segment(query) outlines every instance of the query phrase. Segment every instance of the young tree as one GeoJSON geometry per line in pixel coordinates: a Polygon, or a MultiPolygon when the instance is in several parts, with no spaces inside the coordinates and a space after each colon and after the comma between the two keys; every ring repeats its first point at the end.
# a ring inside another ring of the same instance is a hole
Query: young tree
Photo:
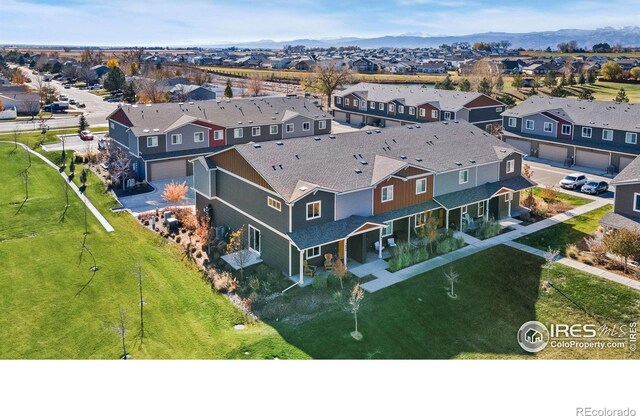
{"type": "Polygon", "coordinates": [[[447,294],[452,298],[457,298],[457,296],[454,292],[454,284],[458,281],[459,275],[459,273],[451,266],[448,270],[444,271],[444,275],[447,280],[451,285],[451,291],[447,294]]]}
{"type": "Polygon", "coordinates": [[[630,76],[634,78],[636,80],[640,80],[640,67],[633,67],[629,72],[630,76]]]}
{"type": "Polygon", "coordinates": [[[242,225],[239,229],[231,233],[230,237],[230,241],[227,247],[227,251],[239,267],[242,281],[244,278],[244,268],[253,255],[249,249],[248,233],[246,231],[246,226],[242,225]]]}
{"type": "Polygon", "coordinates": [[[597,78],[595,70],[589,70],[587,73],[587,83],[591,85],[595,84],[597,80],[597,78]]]}
{"type": "Polygon", "coordinates": [[[629,98],[627,97],[626,92],[624,89],[625,88],[620,88],[620,89],[613,101],[617,102],[618,103],[627,103],[629,102],[629,98]]]}
{"type": "Polygon", "coordinates": [[[628,260],[630,257],[635,258],[640,258],[640,231],[629,229],[620,229],[605,235],[603,240],[608,252],[619,256],[624,259],[624,272],[626,275],[628,268],[628,260]]]}
{"type": "Polygon", "coordinates": [[[567,94],[565,89],[560,85],[557,86],[552,88],[550,92],[549,93],[550,96],[555,97],[566,97],[567,94]]]}
{"type": "Polygon", "coordinates": [[[555,72],[551,71],[550,71],[545,74],[545,76],[543,80],[543,85],[550,88],[556,86],[557,81],[555,72]]]}
{"type": "Polygon", "coordinates": [[[458,86],[460,91],[464,92],[468,92],[471,91],[471,85],[470,81],[466,78],[464,78],[459,82],[458,86]]]}
{"type": "Polygon", "coordinates": [[[512,81],[511,86],[517,89],[519,92],[524,85],[524,81],[521,75],[519,74],[515,74],[512,81]]]}
{"type": "Polygon", "coordinates": [[[4,107],[2,99],[0,99],[0,112],[4,111],[4,107]]]}
{"type": "Polygon", "coordinates": [[[588,100],[592,100],[594,99],[593,92],[591,89],[587,88],[583,88],[580,92],[578,97],[579,99],[588,100]]]}
{"type": "Polygon", "coordinates": [[[563,87],[567,85],[567,79],[565,73],[562,73],[561,76],[559,84],[560,87],[563,87]]]}
{"type": "Polygon", "coordinates": [[[187,182],[177,183],[173,181],[165,186],[162,195],[161,195],[164,200],[170,203],[178,205],[182,203],[186,199],[186,195],[190,187],[185,183],[187,182]]]}
{"type": "Polygon", "coordinates": [[[136,92],[135,85],[133,81],[129,81],[131,82],[126,83],[123,89],[123,100],[128,103],[135,103],[136,101],[136,92]]]}
{"type": "Polygon", "coordinates": [[[256,96],[260,95],[261,92],[263,87],[263,83],[261,75],[257,72],[253,72],[249,79],[248,86],[248,91],[250,95],[255,97],[256,96]]]}
{"type": "Polygon", "coordinates": [[[504,81],[501,75],[498,75],[497,79],[496,80],[495,87],[496,91],[501,92],[503,91],[504,87],[504,81]]]}
{"type": "Polygon", "coordinates": [[[617,63],[613,61],[607,61],[601,68],[601,73],[605,79],[612,80],[618,79],[622,77],[623,71],[621,66],[617,63]]]}
{"type": "Polygon", "coordinates": [[[107,157],[110,173],[117,178],[119,178],[122,183],[122,189],[126,191],[126,181],[127,177],[132,171],[133,160],[129,152],[125,150],[111,141],[107,149],[107,157]]]}
{"type": "Polygon", "coordinates": [[[485,77],[483,77],[478,85],[478,92],[487,95],[491,95],[493,88],[492,84],[489,78],[485,77]]]}
{"type": "Polygon", "coordinates": [[[122,348],[123,352],[120,358],[125,360],[130,357],[126,349],[125,334],[126,336],[126,314],[121,306],[119,309],[119,322],[113,325],[112,324],[112,329],[118,334],[121,340],[122,348]]]}
{"type": "Polygon", "coordinates": [[[224,97],[227,98],[233,98],[233,96],[232,83],[230,78],[227,78],[226,83],[226,85],[224,91],[224,97]]]}
{"type": "Polygon", "coordinates": [[[144,304],[145,304],[143,296],[143,280],[142,269],[140,265],[138,265],[137,270],[137,275],[139,283],[139,297],[140,319],[140,338],[142,343],[144,337],[144,304]]]}
{"type": "Polygon", "coordinates": [[[418,228],[417,233],[419,238],[423,238],[427,241],[429,245],[430,253],[433,254],[433,243],[437,238],[437,233],[439,222],[438,218],[429,211],[423,212],[424,222],[421,227],[418,228]]]}
{"type": "Polygon", "coordinates": [[[551,284],[551,276],[552,268],[554,264],[557,260],[559,255],[559,249],[553,249],[552,250],[550,246],[544,254],[545,264],[543,267],[547,270],[547,284],[551,284]]]}
{"type": "Polygon", "coordinates": [[[340,281],[340,284],[342,289],[344,288],[343,283],[343,282],[347,275],[347,270],[346,266],[342,260],[338,259],[337,260],[334,264],[333,269],[333,273],[336,278],[340,281]]]}
{"type": "Polygon", "coordinates": [[[586,78],[584,72],[580,72],[580,74],[578,80],[578,84],[580,85],[584,85],[586,82],[586,78]]]}
{"type": "Polygon", "coordinates": [[[447,90],[452,90],[456,89],[451,78],[449,74],[447,74],[443,80],[439,82],[436,82],[435,87],[436,89],[447,90]]]}
{"type": "Polygon", "coordinates": [[[498,100],[505,104],[508,108],[513,108],[516,104],[516,102],[515,98],[511,95],[504,93],[506,94],[499,95],[498,100]]]}
{"type": "Polygon", "coordinates": [[[108,73],[104,81],[104,88],[109,91],[113,91],[122,90],[124,87],[126,82],[124,73],[118,66],[114,66],[116,67],[111,68],[108,73]]]}
{"type": "Polygon", "coordinates": [[[572,71],[569,75],[567,82],[568,82],[568,85],[572,86],[576,85],[576,80],[575,75],[572,71]]]}
{"type": "Polygon", "coordinates": [[[336,69],[334,65],[329,65],[325,67],[318,65],[314,68],[313,74],[308,78],[303,80],[301,84],[304,90],[319,93],[325,95],[327,99],[327,108],[330,108],[332,104],[332,95],[335,90],[350,82],[351,78],[351,71],[344,69],[336,69]]]}
{"type": "Polygon", "coordinates": [[[31,152],[25,148],[27,155],[27,164],[25,168],[21,171],[19,175],[21,175],[23,179],[25,186],[25,197],[23,201],[17,210],[16,215],[20,212],[22,208],[29,198],[29,170],[32,164],[31,159],[31,152]]]}
{"type": "Polygon", "coordinates": [[[89,125],[84,115],[85,114],[81,114],[79,119],[78,128],[78,132],[88,129],[89,125]]]}
{"type": "MultiPolygon", "coordinates": [[[[524,200],[524,206],[530,209],[534,207],[536,203],[533,194],[533,189],[535,188],[529,188],[527,197],[524,200]]],[[[534,172],[531,168],[531,166],[525,163],[526,164],[523,164],[522,172],[522,176],[528,179],[532,178],[534,172]]]]}
{"type": "Polygon", "coordinates": [[[350,295],[348,303],[350,310],[354,314],[355,324],[355,330],[351,334],[352,337],[357,340],[362,340],[362,334],[358,331],[358,327],[357,314],[359,310],[362,301],[364,297],[364,291],[358,282],[353,288],[350,295]]]}

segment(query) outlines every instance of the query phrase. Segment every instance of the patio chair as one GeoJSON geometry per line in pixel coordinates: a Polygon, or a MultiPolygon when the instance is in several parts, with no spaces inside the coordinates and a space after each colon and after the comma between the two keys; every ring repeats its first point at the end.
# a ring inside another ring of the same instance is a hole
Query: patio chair
{"type": "MultiPolygon", "coordinates": [[[[380,243],[379,241],[375,241],[374,244],[374,248],[376,252],[380,251],[380,243]]],[[[384,244],[382,244],[382,251],[386,250],[384,249],[386,248],[384,244]]]]}
{"type": "Polygon", "coordinates": [[[333,255],[331,253],[328,253],[324,254],[325,261],[324,262],[324,267],[325,271],[333,271],[334,267],[333,255]]]}
{"type": "Polygon", "coordinates": [[[388,238],[387,243],[390,248],[395,248],[397,245],[394,238],[388,238]]]}
{"type": "Polygon", "coordinates": [[[314,277],[317,267],[318,266],[311,266],[309,265],[307,260],[304,260],[303,266],[303,272],[304,276],[307,276],[314,277]]]}

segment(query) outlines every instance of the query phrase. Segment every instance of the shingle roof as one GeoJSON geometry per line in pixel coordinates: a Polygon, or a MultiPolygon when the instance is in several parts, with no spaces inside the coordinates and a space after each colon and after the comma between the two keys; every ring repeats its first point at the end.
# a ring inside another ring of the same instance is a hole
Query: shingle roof
{"type": "Polygon", "coordinates": [[[319,108],[309,100],[302,97],[265,97],[261,98],[225,100],[206,100],[189,103],[170,103],[146,105],[127,105],[122,107],[123,111],[133,124],[132,130],[135,135],[142,135],[152,132],[167,132],[180,118],[191,117],[229,128],[242,126],[276,124],[282,122],[285,116],[290,118],[292,114],[298,114],[314,119],[329,119],[333,117],[319,108]]]}
{"type": "Polygon", "coordinates": [[[483,96],[483,94],[474,92],[464,92],[426,88],[419,86],[393,85],[386,84],[364,83],[359,83],[335,94],[337,96],[344,96],[353,93],[369,101],[381,102],[402,101],[408,106],[417,106],[426,103],[431,103],[436,105],[439,109],[452,111],[462,108],[467,104],[477,98],[483,96]]]}
{"type": "Polygon", "coordinates": [[[579,125],[621,130],[635,132],[640,132],[640,105],[627,103],[619,103],[604,101],[591,101],[552,97],[532,96],[515,107],[502,113],[503,116],[523,117],[541,112],[547,112],[579,125]]]}
{"type": "Polygon", "coordinates": [[[626,166],[611,182],[613,185],[626,182],[640,182],[640,157],[636,157],[633,161],[626,166]]]}
{"type": "Polygon", "coordinates": [[[623,229],[640,230],[640,223],[637,221],[628,217],[612,212],[608,212],[600,219],[599,224],[616,229],[623,229]]]}
{"type": "Polygon", "coordinates": [[[344,219],[321,224],[308,227],[292,232],[288,234],[295,245],[301,250],[338,240],[346,237],[368,222],[373,222],[369,219],[364,217],[354,215],[344,219]]]}
{"type": "Polygon", "coordinates": [[[261,142],[259,148],[250,143],[233,146],[247,161],[283,198],[289,202],[317,189],[326,189],[336,192],[343,192],[369,188],[385,177],[394,173],[403,167],[413,166],[432,172],[445,172],[498,161],[515,152],[519,151],[463,120],[456,122],[437,122],[411,126],[388,127],[384,129],[300,138],[294,140],[261,142]]]}
{"type": "Polygon", "coordinates": [[[462,206],[489,199],[502,188],[506,188],[513,191],[517,191],[529,188],[535,186],[535,183],[521,176],[518,176],[513,178],[486,184],[468,189],[438,196],[434,198],[438,203],[447,209],[453,209],[462,206]]]}

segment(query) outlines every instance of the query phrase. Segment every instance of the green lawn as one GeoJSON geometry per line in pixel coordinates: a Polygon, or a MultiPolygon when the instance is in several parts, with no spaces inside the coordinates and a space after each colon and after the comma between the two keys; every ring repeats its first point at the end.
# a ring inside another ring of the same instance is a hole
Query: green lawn
{"type": "MultiPolygon", "coordinates": [[[[350,335],[354,325],[353,316],[346,311],[335,308],[312,320],[298,325],[271,322],[288,341],[315,358],[361,359],[365,358],[422,359],[474,358],[484,359],[529,358],[638,358],[630,352],[617,350],[594,351],[547,349],[535,355],[526,353],[517,345],[516,336],[517,330],[524,322],[535,319],[545,323],[598,323],[556,291],[546,292],[541,287],[541,266],[545,260],[505,246],[499,246],[455,262],[454,266],[460,274],[460,280],[455,290],[459,298],[453,300],[447,294],[447,285],[442,269],[437,269],[372,294],[365,294],[359,314],[359,330],[364,336],[361,342],[353,340],[350,335]]],[[[562,291],[592,314],[610,325],[625,323],[640,318],[640,293],[620,285],[568,268],[557,265],[552,282],[562,291]]]]}
{"type": "Polygon", "coordinates": [[[83,230],[83,208],[77,197],[71,192],[71,204],[64,222],[58,222],[64,206],[63,180],[50,168],[34,156],[29,178],[29,199],[20,212],[16,214],[22,200],[23,182],[17,174],[27,162],[24,149],[10,155],[13,145],[0,144],[0,176],[4,179],[0,191],[0,294],[0,359],[21,358],[117,358],[121,352],[118,336],[109,327],[117,321],[120,306],[125,310],[127,318],[127,344],[133,358],[302,358],[307,355],[286,342],[273,328],[261,323],[251,324],[243,331],[235,331],[232,325],[245,322],[247,318],[223,296],[214,293],[202,280],[196,268],[185,262],[175,246],[145,230],[127,213],[113,214],[107,209],[115,204],[114,200],[102,191],[103,185],[91,174],[87,192],[89,197],[117,230],[108,234],[90,214],[88,246],[95,255],[99,269],[92,283],[82,293],[77,293],[90,276],[88,259],[78,262],[83,230]],[[145,340],[142,346],[136,338],[139,326],[137,281],[132,272],[137,263],[143,266],[145,295],[145,340]]]}
{"type": "MultiPolygon", "coordinates": [[[[557,193],[556,200],[569,205],[573,208],[590,203],[593,200],[588,199],[575,195],[559,191],[555,192],[557,193]]],[[[539,187],[535,187],[533,191],[534,196],[541,198],[543,192],[543,188],[539,187]]]]}
{"type": "Polygon", "coordinates": [[[581,89],[587,88],[593,91],[594,98],[597,100],[612,101],[617,95],[621,87],[624,88],[627,95],[631,103],[636,103],[640,102],[640,84],[625,84],[609,82],[598,82],[593,85],[567,87],[568,91],[576,96],[580,93],[581,89]]]}
{"type": "Polygon", "coordinates": [[[562,255],[567,245],[578,243],[595,232],[599,226],[598,221],[608,212],[612,210],[612,205],[607,205],[602,207],[588,212],[570,219],[566,221],[518,239],[515,241],[541,250],[546,250],[550,247],[553,249],[559,249],[562,255]]]}
{"type": "MultiPolygon", "coordinates": [[[[44,134],[39,130],[27,132],[23,132],[19,134],[18,141],[23,143],[32,148],[38,144],[46,144],[59,142],[58,135],[65,134],[75,134],[79,130],[76,128],[64,128],[60,129],[51,129],[44,134]]],[[[2,132],[0,135],[0,141],[14,141],[14,132],[2,132]]],[[[105,127],[98,127],[89,129],[93,132],[104,132],[109,129],[105,127]]]]}

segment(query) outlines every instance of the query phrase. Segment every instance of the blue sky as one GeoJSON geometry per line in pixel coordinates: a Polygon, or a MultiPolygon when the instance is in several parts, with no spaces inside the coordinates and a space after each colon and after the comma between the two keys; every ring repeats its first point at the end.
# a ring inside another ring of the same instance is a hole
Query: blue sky
{"type": "Polygon", "coordinates": [[[428,35],[458,35],[491,31],[524,32],[567,28],[590,29],[607,26],[620,27],[640,24],[640,0],[577,1],[565,0],[500,1],[496,0],[373,0],[369,1],[279,0],[149,0],[0,0],[0,43],[92,45],[184,45],[229,43],[267,39],[284,40],[307,38],[367,37],[410,33],[428,35]]]}

